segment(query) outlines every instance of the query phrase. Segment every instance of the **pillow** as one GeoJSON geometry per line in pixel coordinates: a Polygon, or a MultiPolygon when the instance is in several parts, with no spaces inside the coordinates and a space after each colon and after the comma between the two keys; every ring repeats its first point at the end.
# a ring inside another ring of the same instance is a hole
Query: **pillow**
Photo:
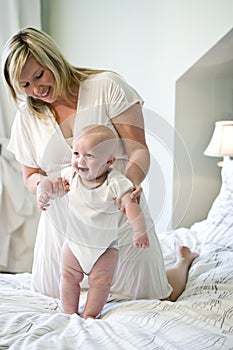
{"type": "Polygon", "coordinates": [[[191,226],[190,230],[194,232],[198,241],[202,246],[205,253],[208,249],[216,251],[216,247],[222,250],[233,250],[233,161],[229,159],[225,159],[222,170],[222,185],[220,191],[213,204],[208,214],[207,219],[196,223],[191,226]]]}
{"type": "Polygon", "coordinates": [[[219,194],[215,200],[211,208],[207,217],[207,221],[212,224],[217,225],[223,224],[228,227],[233,227],[233,162],[230,158],[226,158],[223,163],[222,174],[222,185],[219,194]]]}

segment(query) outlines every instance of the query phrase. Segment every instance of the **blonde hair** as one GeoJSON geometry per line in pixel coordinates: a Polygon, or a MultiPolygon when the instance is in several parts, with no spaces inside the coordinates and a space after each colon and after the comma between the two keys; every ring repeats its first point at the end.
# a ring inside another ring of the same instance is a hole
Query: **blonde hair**
{"type": "Polygon", "coordinates": [[[86,68],[81,68],[73,66],[65,59],[57,45],[51,37],[45,33],[34,28],[25,28],[10,38],[4,47],[3,56],[3,74],[11,95],[17,104],[21,101],[26,101],[28,108],[38,117],[44,117],[46,108],[48,106],[53,113],[52,106],[38,99],[26,95],[20,86],[19,81],[22,70],[25,64],[30,57],[34,57],[39,64],[44,68],[50,70],[54,77],[55,81],[55,95],[56,93],[69,103],[70,102],[75,99],[74,90],[75,87],[79,86],[80,82],[86,79],[90,75],[102,72],[105,70],[97,70],[86,68]]]}

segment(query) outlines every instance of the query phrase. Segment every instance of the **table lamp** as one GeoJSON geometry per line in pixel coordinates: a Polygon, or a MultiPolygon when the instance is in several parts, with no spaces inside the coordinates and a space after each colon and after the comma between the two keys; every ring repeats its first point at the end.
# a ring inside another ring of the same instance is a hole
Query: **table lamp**
{"type": "MultiPolygon", "coordinates": [[[[231,156],[233,156],[233,121],[229,120],[230,121],[217,121],[215,124],[215,128],[211,139],[209,143],[209,144],[204,152],[204,155],[208,156],[219,157],[223,157],[223,161],[231,156]]],[[[219,162],[217,166],[222,166],[223,162],[219,162]]]]}

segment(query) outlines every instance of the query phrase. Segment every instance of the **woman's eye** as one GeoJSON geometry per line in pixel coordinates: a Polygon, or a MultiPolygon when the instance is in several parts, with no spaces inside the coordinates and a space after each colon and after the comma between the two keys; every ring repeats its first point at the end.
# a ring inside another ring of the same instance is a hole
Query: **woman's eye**
{"type": "Polygon", "coordinates": [[[20,88],[27,88],[29,85],[29,83],[27,83],[19,85],[22,87],[20,88]]]}
{"type": "Polygon", "coordinates": [[[43,76],[44,72],[43,70],[40,72],[39,73],[36,77],[36,79],[39,79],[43,76]]]}
{"type": "Polygon", "coordinates": [[[79,152],[73,152],[74,156],[78,156],[79,154],[79,152]]]}

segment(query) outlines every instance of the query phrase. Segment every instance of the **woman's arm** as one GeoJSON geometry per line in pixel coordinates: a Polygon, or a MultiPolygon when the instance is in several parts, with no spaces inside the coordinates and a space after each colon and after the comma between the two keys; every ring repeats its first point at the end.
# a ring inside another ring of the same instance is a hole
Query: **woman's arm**
{"type": "Polygon", "coordinates": [[[22,164],[23,179],[26,186],[31,193],[36,194],[37,184],[41,181],[47,177],[45,176],[44,176],[42,171],[38,168],[33,168],[23,165],[22,164]]]}
{"type": "Polygon", "coordinates": [[[132,198],[136,198],[140,194],[141,190],[141,186],[140,185],[146,176],[148,172],[150,164],[150,157],[148,148],[146,143],[145,136],[144,123],[141,106],[137,103],[113,119],[112,120],[113,124],[122,140],[125,148],[126,153],[128,157],[128,163],[126,167],[125,174],[133,183],[135,187],[135,190],[132,194],[132,198]]]}

